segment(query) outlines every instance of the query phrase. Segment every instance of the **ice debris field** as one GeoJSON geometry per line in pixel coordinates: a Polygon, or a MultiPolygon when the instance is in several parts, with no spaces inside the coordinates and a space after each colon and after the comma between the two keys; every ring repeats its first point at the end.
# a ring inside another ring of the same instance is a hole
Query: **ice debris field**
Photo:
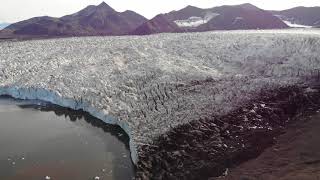
{"type": "Polygon", "coordinates": [[[182,124],[197,120],[210,114],[225,114],[238,107],[256,96],[258,92],[278,87],[292,85],[304,82],[304,78],[308,76],[319,76],[320,62],[320,31],[310,30],[249,31],[213,32],[177,34],[162,34],[140,37],[136,36],[120,37],[91,37],[20,41],[0,41],[0,95],[10,95],[17,98],[26,99],[38,99],[74,109],[81,109],[108,123],[116,124],[122,127],[130,137],[130,149],[133,162],[137,163],[142,152],[141,147],[145,145],[156,146],[152,141],[161,135],[182,124]]]}

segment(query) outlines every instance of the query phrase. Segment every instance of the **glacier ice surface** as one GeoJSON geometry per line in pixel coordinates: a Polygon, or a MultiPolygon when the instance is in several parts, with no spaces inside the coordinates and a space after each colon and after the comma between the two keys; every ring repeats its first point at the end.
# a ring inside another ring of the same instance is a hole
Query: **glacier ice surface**
{"type": "Polygon", "coordinates": [[[278,87],[304,83],[306,77],[319,74],[320,64],[320,31],[310,30],[240,31],[175,34],[161,34],[141,37],[135,36],[111,37],[90,37],[19,41],[0,41],[0,95],[10,95],[17,98],[26,99],[38,99],[74,109],[82,109],[107,123],[120,125],[130,137],[130,149],[133,162],[137,163],[142,146],[146,145],[155,146],[154,140],[179,125],[208,116],[225,114],[238,107],[256,96],[258,92],[278,87]]]}

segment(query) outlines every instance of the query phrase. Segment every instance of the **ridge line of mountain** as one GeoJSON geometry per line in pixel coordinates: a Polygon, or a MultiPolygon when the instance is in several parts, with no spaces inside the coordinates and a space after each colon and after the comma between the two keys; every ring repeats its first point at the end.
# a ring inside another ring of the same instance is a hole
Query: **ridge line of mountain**
{"type": "Polygon", "coordinates": [[[102,3],[96,6],[90,5],[83,9],[73,14],[63,16],[59,18],[45,16],[32,18],[12,24],[0,31],[0,38],[43,37],[87,36],[104,36],[137,35],[145,35],[159,33],[199,32],[217,30],[234,30],[257,29],[278,29],[289,28],[289,26],[299,24],[302,27],[320,26],[320,7],[298,7],[282,11],[266,11],[248,3],[236,5],[226,5],[209,8],[200,8],[189,5],[182,9],[160,14],[149,20],[136,12],[129,10],[118,12],[103,1],[102,3]]]}

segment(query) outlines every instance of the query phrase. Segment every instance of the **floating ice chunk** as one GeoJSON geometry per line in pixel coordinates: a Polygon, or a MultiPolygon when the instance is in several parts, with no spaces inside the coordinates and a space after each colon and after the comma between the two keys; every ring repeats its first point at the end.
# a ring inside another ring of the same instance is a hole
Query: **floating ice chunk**
{"type": "Polygon", "coordinates": [[[227,176],[229,171],[228,167],[223,174],[223,176],[227,176]]]}
{"type": "Polygon", "coordinates": [[[222,145],[226,148],[229,147],[225,144],[222,145]]]}
{"type": "Polygon", "coordinates": [[[46,180],[50,180],[52,178],[50,176],[46,176],[45,178],[46,180]]]}
{"type": "Polygon", "coordinates": [[[93,179],[97,180],[100,180],[100,177],[97,176],[93,179]]]}

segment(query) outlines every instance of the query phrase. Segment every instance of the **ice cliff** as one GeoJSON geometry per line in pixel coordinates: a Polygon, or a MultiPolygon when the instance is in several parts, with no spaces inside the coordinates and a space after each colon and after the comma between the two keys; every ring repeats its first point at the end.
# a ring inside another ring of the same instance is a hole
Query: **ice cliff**
{"type": "Polygon", "coordinates": [[[282,30],[280,31],[241,31],[174,34],[163,34],[140,37],[91,37],[22,41],[0,41],[0,94],[10,95],[17,98],[28,99],[39,99],[75,109],[82,109],[105,122],[121,126],[129,134],[131,152],[133,162],[137,163],[142,145],[156,146],[152,141],[176,126],[214,114],[225,114],[256,96],[257,92],[265,91],[277,87],[304,83],[306,78],[312,76],[319,76],[320,64],[320,30],[282,30]]]}

